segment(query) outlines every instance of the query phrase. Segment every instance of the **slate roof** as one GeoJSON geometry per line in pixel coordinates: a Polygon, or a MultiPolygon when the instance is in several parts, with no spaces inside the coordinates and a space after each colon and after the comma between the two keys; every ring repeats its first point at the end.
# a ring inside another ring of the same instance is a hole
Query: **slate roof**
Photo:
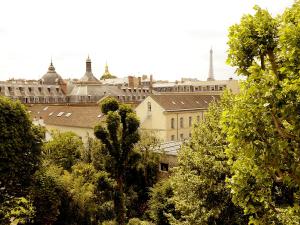
{"type": "Polygon", "coordinates": [[[84,75],[80,80],[82,82],[92,82],[99,83],[99,80],[94,76],[92,72],[87,71],[84,75]]]}
{"type": "Polygon", "coordinates": [[[172,95],[168,94],[161,94],[157,95],[151,95],[150,97],[155,101],[166,111],[180,111],[184,110],[203,109],[207,109],[209,104],[213,101],[217,101],[221,98],[220,97],[219,95],[206,95],[184,94],[176,94],[172,95]]]}
{"type": "Polygon", "coordinates": [[[53,66],[52,61],[48,69],[47,73],[42,76],[41,80],[43,83],[44,84],[52,85],[56,84],[61,81],[63,80],[61,76],[55,71],[55,67],[53,66]]]}
{"type": "Polygon", "coordinates": [[[32,119],[39,119],[41,117],[46,125],[67,126],[71,127],[92,128],[102,120],[104,116],[101,112],[99,105],[87,105],[89,106],[81,105],[72,106],[68,105],[48,105],[44,104],[42,105],[36,105],[28,106],[28,111],[32,119]]]}
{"type": "Polygon", "coordinates": [[[88,84],[90,85],[84,84],[77,84],[75,86],[70,94],[72,96],[89,96],[87,95],[94,96],[101,96],[108,95],[119,96],[124,95],[124,92],[119,88],[115,86],[110,86],[99,84],[88,84]]]}

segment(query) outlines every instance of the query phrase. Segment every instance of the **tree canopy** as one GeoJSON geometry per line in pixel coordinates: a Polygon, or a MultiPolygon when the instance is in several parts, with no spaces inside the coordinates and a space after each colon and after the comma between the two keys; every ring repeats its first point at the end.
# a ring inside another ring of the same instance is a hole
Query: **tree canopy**
{"type": "Polygon", "coordinates": [[[24,192],[30,184],[32,176],[39,166],[40,158],[41,135],[38,128],[34,128],[24,106],[19,102],[10,100],[7,98],[0,96],[0,151],[0,202],[3,201],[4,196],[24,197],[24,192]]]}
{"type": "Polygon", "coordinates": [[[229,144],[226,152],[233,175],[228,181],[233,197],[233,202],[243,208],[245,213],[251,215],[251,222],[259,224],[292,224],[296,221],[300,221],[299,215],[300,153],[299,143],[300,139],[300,106],[299,102],[300,96],[299,61],[300,41],[300,1],[296,1],[292,7],[276,18],[274,18],[265,10],[255,7],[256,15],[245,15],[239,24],[234,25],[230,28],[229,39],[229,50],[228,61],[232,66],[236,66],[239,74],[247,76],[247,79],[242,86],[241,93],[235,98],[233,106],[226,109],[223,115],[223,129],[226,133],[229,144]]]}

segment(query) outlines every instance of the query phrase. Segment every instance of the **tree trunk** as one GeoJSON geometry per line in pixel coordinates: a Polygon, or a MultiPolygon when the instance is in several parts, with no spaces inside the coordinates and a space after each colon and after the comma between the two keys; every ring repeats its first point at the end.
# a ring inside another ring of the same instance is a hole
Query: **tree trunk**
{"type": "Polygon", "coordinates": [[[272,69],[274,73],[277,77],[280,81],[280,78],[278,74],[278,68],[276,62],[275,56],[273,50],[269,50],[268,53],[267,52],[271,65],[272,69]]]}
{"type": "Polygon", "coordinates": [[[125,217],[126,219],[125,212],[125,206],[124,193],[124,189],[123,176],[119,176],[117,179],[117,185],[115,190],[114,201],[114,208],[116,215],[116,221],[118,225],[125,225],[125,217]]]}

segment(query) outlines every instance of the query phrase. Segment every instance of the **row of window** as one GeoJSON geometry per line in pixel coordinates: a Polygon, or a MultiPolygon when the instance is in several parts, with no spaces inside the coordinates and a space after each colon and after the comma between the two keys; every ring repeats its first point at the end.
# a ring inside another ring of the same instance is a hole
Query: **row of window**
{"type": "MultiPolygon", "coordinates": [[[[56,93],[60,93],[60,89],[58,88],[52,88],[52,89],[49,87],[45,88],[39,87],[36,89],[32,87],[14,87],[8,86],[7,89],[9,92],[13,92],[18,91],[23,92],[27,91],[27,92],[31,93],[35,90],[41,93],[43,89],[44,90],[48,91],[49,94],[52,91],[56,91],[56,93]]],[[[0,92],[4,92],[5,88],[6,87],[0,87],[0,92]]]]}
{"type": "Polygon", "coordinates": [[[182,86],[164,87],[154,87],[154,90],[161,92],[176,92],[181,91],[185,92],[208,91],[223,91],[226,87],[226,85],[207,85],[205,86],[182,86]]]}
{"type": "MultiPolygon", "coordinates": [[[[180,117],[179,122],[179,126],[180,128],[184,128],[184,118],[182,117],[180,117]]],[[[188,127],[191,127],[192,126],[193,118],[192,116],[189,116],[188,121],[188,127]]],[[[175,118],[171,118],[171,129],[175,129],[175,118]]],[[[200,120],[200,115],[199,115],[195,118],[197,118],[197,122],[201,121],[200,120]]],[[[201,115],[203,115],[202,113],[201,115]]]]}
{"type": "MultiPolygon", "coordinates": [[[[181,141],[182,141],[187,138],[186,136],[185,138],[183,133],[181,133],[179,137],[181,141]]],[[[175,141],[176,139],[175,140],[175,135],[171,135],[171,141],[175,141]]],[[[189,133],[189,139],[191,137],[191,133],[189,133]]]]}

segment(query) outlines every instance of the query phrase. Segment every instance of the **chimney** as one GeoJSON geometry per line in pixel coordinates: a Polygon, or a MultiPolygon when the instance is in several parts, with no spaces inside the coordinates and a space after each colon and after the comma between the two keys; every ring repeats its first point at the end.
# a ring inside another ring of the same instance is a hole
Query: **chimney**
{"type": "Polygon", "coordinates": [[[128,76],[128,87],[130,88],[134,88],[134,77],[132,76],[128,76]]]}
{"type": "Polygon", "coordinates": [[[150,81],[149,90],[152,95],[153,83],[153,76],[151,73],[150,77],[150,81]]]}

